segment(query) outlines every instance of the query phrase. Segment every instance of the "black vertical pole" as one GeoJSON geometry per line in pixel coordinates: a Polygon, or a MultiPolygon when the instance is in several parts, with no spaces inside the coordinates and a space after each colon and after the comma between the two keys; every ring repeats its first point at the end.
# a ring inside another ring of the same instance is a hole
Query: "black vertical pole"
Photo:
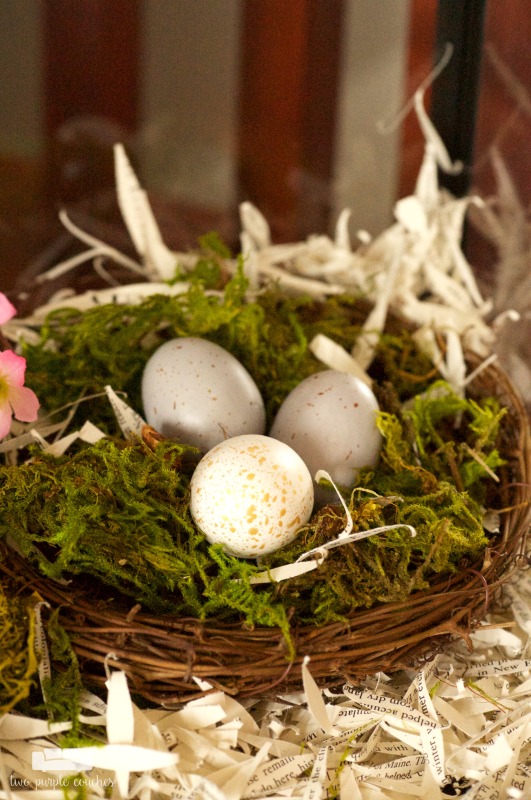
{"type": "Polygon", "coordinates": [[[461,161],[464,166],[463,171],[457,175],[440,174],[440,184],[456,196],[462,196],[467,193],[470,185],[481,63],[485,9],[487,0],[439,0],[437,15],[435,62],[440,59],[448,43],[453,46],[453,54],[448,64],[433,84],[430,116],[445,144],[452,159],[461,161]]]}

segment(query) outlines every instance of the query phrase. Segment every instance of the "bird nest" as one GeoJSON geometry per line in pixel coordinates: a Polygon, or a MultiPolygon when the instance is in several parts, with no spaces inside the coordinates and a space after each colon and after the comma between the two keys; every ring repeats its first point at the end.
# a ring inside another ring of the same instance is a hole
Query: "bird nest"
{"type": "MultiPolygon", "coordinates": [[[[152,702],[166,704],[189,700],[213,689],[242,697],[293,691],[301,688],[301,662],[307,657],[311,658],[312,673],[319,683],[330,686],[380,671],[389,672],[420,666],[455,637],[468,638],[500,600],[501,588],[515,570],[527,564],[525,543],[528,528],[531,475],[531,453],[528,417],[519,397],[506,375],[494,362],[477,373],[467,389],[472,398],[495,397],[508,411],[502,419],[498,446],[504,461],[488,504],[500,510],[500,527],[479,559],[449,574],[430,578],[430,585],[399,602],[388,602],[348,613],[343,620],[321,625],[292,625],[292,649],[290,654],[284,632],[276,627],[249,626],[242,622],[222,622],[215,618],[199,619],[152,613],[85,578],[63,583],[42,576],[23,558],[12,550],[0,560],[0,568],[25,589],[35,590],[52,609],[60,609],[59,618],[79,659],[83,678],[89,684],[104,683],[106,659],[113,653],[116,665],[128,675],[132,691],[152,702]]],[[[481,360],[473,354],[467,357],[468,368],[473,371],[481,360]]]]}
{"type": "MultiPolygon", "coordinates": [[[[0,568],[20,592],[33,591],[55,610],[78,658],[85,683],[102,684],[106,678],[106,661],[111,653],[136,694],[155,704],[176,704],[216,690],[246,698],[296,691],[301,687],[301,664],[309,656],[314,679],[329,686],[380,672],[419,667],[451,640],[461,636],[472,647],[470,635],[502,600],[502,588],[514,572],[529,564],[526,549],[531,493],[531,448],[528,416],[517,391],[495,360],[482,358],[492,343],[491,331],[483,317],[487,311],[465,262],[458,255],[464,207],[441,194],[434,206],[435,186],[424,197],[422,180],[416,196],[397,203],[397,223],[371,243],[353,252],[346,239],[348,215],[339,218],[334,242],[320,236],[277,252],[257,210],[244,203],[242,208],[247,274],[254,289],[273,284],[277,292],[269,302],[260,289],[255,296],[266,323],[259,331],[256,315],[238,316],[248,305],[238,266],[209,241],[208,248],[216,257],[206,262],[171,252],[162,243],[149,208],[120,147],[115,151],[121,210],[142,262],[120,256],[119,263],[150,281],[174,281],[177,256],[190,277],[196,268],[207,285],[220,261],[232,277],[229,294],[219,302],[201,291],[192,283],[184,296],[189,319],[176,299],[181,285],[156,283],[149,317],[140,321],[133,306],[143,302],[145,285],[111,287],[94,297],[76,296],[78,311],[55,317],[56,333],[67,332],[62,351],[53,337],[37,348],[47,360],[34,372],[28,358],[33,390],[56,396],[56,407],[73,399],[64,395],[65,387],[79,396],[100,392],[107,383],[129,395],[143,345],[162,335],[205,335],[225,346],[237,340],[237,357],[256,366],[257,340],[268,356],[262,360],[260,391],[269,392],[273,365],[284,367],[312,335],[337,336],[347,352],[359,344],[349,333],[362,327],[368,336],[361,342],[371,350],[384,315],[388,334],[433,333],[447,350],[446,372],[451,374],[457,343],[466,349],[466,397],[487,404],[493,397],[506,412],[500,416],[496,448],[503,461],[489,481],[484,507],[499,513],[499,526],[493,525],[474,553],[451,563],[451,569],[426,571],[412,591],[355,604],[348,592],[342,608],[320,623],[283,606],[286,624],[250,624],[248,614],[224,614],[222,585],[217,607],[221,614],[180,614],[148,610],[148,604],[117,581],[107,585],[92,574],[67,573],[48,577],[21,553],[36,553],[31,537],[27,549],[3,546],[0,568]],[[270,317],[292,292],[305,295],[301,306],[310,317],[305,331],[291,325],[300,305],[286,307],[282,320],[270,317]],[[87,323],[78,339],[68,338],[69,321],[84,317],[81,310],[99,305],[103,315],[91,329],[87,323]],[[345,304],[325,329],[320,314],[330,293],[345,304]],[[129,354],[134,359],[111,377],[107,364],[121,365],[129,354]],[[62,357],[70,366],[69,376],[60,375],[62,357]],[[457,309],[447,307],[448,296],[458,298],[457,309]],[[291,339],[280,341],[283,327],[289,327],[291,339]],[[96,332],[103,336],[96,348],[91,345],[96,332]],[[126,339],[134,328],[135,341],[126,339]],[[362,294],[369,302],[353,300],[362,294]],[[78,377],[84,367],[87,381],[78,377]],[[279,258],[289,269],[278,268],[279,258]],[[404,317],[389,312],[398,308],[404,317]]],[[[63,222],[73,234],[92,247],[86,254],[117,258],[117,251],[82,233],[63,214],[63,222]]],[[[326,569],[351,569],[347,554],[366,544],[355,542],[335,549],[343,555],[326,558],[326,569]]],[[[439,534],[427,547],[432,563],[444,543],[439,534]]],[[[398,406],[427,387],[420,381],[406,397],[395,394],[398,406]]],[[[383,362],[373,380],[394,383],[383,362]]],[[[146,593],[157,599],[157,585],[148,570],[146,593]]],[[[26,526],[34,525],[34,509],[25,502],[26,526]]],[[[429,362],[430,372],[445,377],[437,358],[429,362]]],[[[465,369],[461,360],[455,385],[462,389],[465,369]]],[[[17,527],[18,506],[3,528],[17,527]]],[[[36,543],[46,551],[46,525],[36,543]]],[[[444,534],[446,507],[437,516],[444,534]]],[[[17,486],[17,497],[23,504],[26,488],[17,486]]],[[[318,582],[319,567],[304,580],[318,582]]],[[[466,447],[466,422],[461,425],[462,444],[466,447]]],[[[40,305],[35,285],[32,306],[40,305]]],[[[145,444],[156,452],[156,437],[145,444]]],[[[43,315],[27,324],[43,325],[43,315]]],[[[69,509],[76,522],[81,511],[69,509]]],[[[446,429],[446,437],[452,439],[454,428],[446,429]]],[[[476,520],[481,536],[483,520],[476,520]]],[[[46,321],[44,330],[55,332],[46,321]]],[[[395,487],[385,495],[399,494],[395,487]]]]}

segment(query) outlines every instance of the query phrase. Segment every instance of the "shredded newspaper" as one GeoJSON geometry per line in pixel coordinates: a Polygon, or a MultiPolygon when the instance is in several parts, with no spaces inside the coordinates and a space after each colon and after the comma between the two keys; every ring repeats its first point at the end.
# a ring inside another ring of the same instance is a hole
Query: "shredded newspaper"
{"type": "Polygon", "coordinates": [[[519,389],[527,406],[531,411],[531,225],[529,209],[525,207],[500,152],[495,146],[489,154],[496,179],[496,195],[487,201],[471,215],[471,221],[492,245],[496,254],[496,265],[493,284],[490,288],[495,317],[505,322],[496,333],[494,348],[504,369],[519,389]]]}
{"type": "MultiPolygon", "coordinates": [[[[81,697],[81,731],[85,736],[83,747],[61,748],[58,743],[72,723],[35,718],[12,712],[0,718],[0,797],[12,800],[73,797],[193,800],[276,800],[280,798],[366,800],[436,799],[465,794],[468,800],[523,800],[531,795],[531,646],[531,583],[526,573],[506,589],[512,622],[493,620],[472,635],[475,647],[473,656],[464,645],[456,645],[415,673],[379,674],[353,684],[347,679],[334,691],[319,688],[312,677],[311,661],[305,660],[301,667],[303,689],[300,693],[239,701],[196,678],[197,685],[208,694],[177,707],[141,708],[132,702],[125,673],[113,667],[113,653],[107,657],[106,700],[86,690],[81,697]]],[[[50,673],[47,649],[43,648],[42,676],[50,673]]],[[[44,636],[39,613],[35,614],[40,641],[44,636]]]]}
{"type": "MultiPolygon", "coordinates": [[[[485,205],[478,197],[455,198],[438,187],[437,167],[456,173],[461,166],[452,162],[424,109],[422,91],[415,96],[416,113],[426,139],[425,154],[414,193],[396,202],[394,223],[373,240],[362,230],[358,235],[358,246],[353,246],[349,230],[349,209],[345,209],[337,220],[334,237],[313,235],[298,243],[273,244],[267,220],[253,204],[244,201],[240,207],[241,249],[251,294],[272,283],[286,291],[322,298],[347,292],[365,298],[374,305],[364,324],[364,331],[351,354],[351,371],[365,377],[389,311],[393,309],[416,326],[418,344],[427,352],[445,379],[460,393],[466,385],[465,350],[472,350],[487,359],[493,352],[496,336],[510,317],[509,309],[503,308],[495,325],[491,324],[493,301],[482,297],[475,275],[461,248],[464,219],[470,207],[485,205]]],[[[86,250],[38,277],[40,281],[51,280],[87,261],[101,266],[101,259],[111,259],[132,272],[139,279],[136,283],[77,294],[63,290],[25,320],[10,321],[4,328],[5,335],[15,341],[22,336],[30,337],[49,311],[65,305],[82,309],[105,302],[136,303],[154,292],[181,293],[188,289],[186,281],[169,286],[177,265],[186,270],[195,264],[195,254],[172,252],[165,244],[147,197],[132,168],[122,144],[114,146],[117,192],[120,210],[138,255],[138,262],[79,229],[63,211],[60,218],[68,231],[86,245],[86,250]]],[[[235,270],[236,262],[227,258],[226,269],[235,270]]],[[[327,364],[339,369],[335,360],[327,364]]]]}

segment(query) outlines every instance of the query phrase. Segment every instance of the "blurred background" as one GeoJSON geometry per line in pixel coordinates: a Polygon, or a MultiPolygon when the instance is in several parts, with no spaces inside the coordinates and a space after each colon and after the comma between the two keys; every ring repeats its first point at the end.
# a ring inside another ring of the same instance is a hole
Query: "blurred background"
{"type": "MultiPolygon", "coordinates": [[[[499,173],[493,165],[493,153],[502,160],[521,208],[527,214],[531,193],[529,148],[531,5],[526,0],[227,0],[4,0],[0,5],[0,287],[6,291],[69,254],[77,246],[58,223],[58,210],[66,207],[79,225],[127,251],[131,245],[119,218],[114,193],[112,144],[123,142],[149,194],[167,242],[174,249],[194,247],[199,234],[215,228],[232,248],[238,249],[238,202],[251,199],[268,218],[276,241],[297,240],[311,233],[330,232],[342,207],[352,208],[351,229],[377,234],[391,222],[394,201],[412,192],[423,151],[423,139],[412,111],[398,124],[391,123],[440,56],[440,10],[458,26],[458,14],[474,10],[472,41],[458,46],[477,73],[476,95],[468,93],[458,114],[472,111],[459,133],[473,146],[462,187],[487,197],[498,191],[499,173]]],[[[488,279],[499,256],[488,236],[471,234],[469,246],[478,269],[488,279]]],[[[445,110],[439,89],[438,120],[443,126],[455,106],[445,110]]]]}

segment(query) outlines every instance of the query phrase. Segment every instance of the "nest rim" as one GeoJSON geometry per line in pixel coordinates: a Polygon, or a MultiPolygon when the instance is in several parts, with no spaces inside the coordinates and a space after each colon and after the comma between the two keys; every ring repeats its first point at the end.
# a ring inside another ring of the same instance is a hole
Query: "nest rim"
{"type": "MultiPolygon", "coordinates": [[[[301,664],[309,656],[313,675],[319,684],[331,687],[375,673],[419,668],[434,657],[452,639],[462,638],[471,649],[470,635],[500,599],[501,589],[515,571],[530,565],[525,550],[530,521],[531,485],[531,438],[528,415],[517,390],[502,369],[495,363],[478,372],[471,384],[471,396],[496,396],[508,410],[502,422],[502,455],[507,463],[501,472],[499,496],[504,510],[500,531],[478,561],[453,574],[435,578],[427,589],[414,592],[406,600],[353,611],[342,621],[320,626],[305,625],[292,627],[295,655],[289,659],[283,632],[274,627],[247,628],[243,622],[224,623],[217,620],[158,616],[134,604],[126,609],[102,608],[87,589],[66,586],[38,574],[19,554],[2,544],[0,570],[29,589],[37,592],[50,608],[59,608],[59,621],[68,635],[78,659],[84,683],[96,686],[105,683],[107,661],[113,653],[113,665],[126,673],[133,693],[149,702],[170,707],[218,690],[239,698],[284,694],[302,688],[301,664]]],[[[482,358],[470,352],[466,359],[471,370],[480,365],[482,358]]]]}

